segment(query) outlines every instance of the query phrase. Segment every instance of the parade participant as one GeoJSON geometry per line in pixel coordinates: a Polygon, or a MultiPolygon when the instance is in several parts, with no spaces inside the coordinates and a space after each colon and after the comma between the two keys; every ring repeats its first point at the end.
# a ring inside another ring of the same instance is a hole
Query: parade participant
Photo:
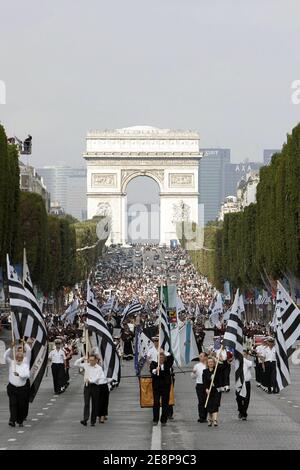
{"type": "Polygon", "coordinates": [[[67,388],[69,385],[70,379],[69,372],[70,366],[70,362],[73,356],[73,348],[67,343],[64,344],[63,350],[65,354],[66,361],[65,374],[65,387],[67,388]]]}
{"type": "Polygon", "coordinates": [[[54,393],[59,394],[63,393],[65,389],[65,377],[66,357],[64,352],[62,346],[61,340],[57,339],[55,341],[55,349],[50,352],[48,358],[50,364],[51,362],[51,367],[53,379],[54,393]]]}
{"type": "Polygon", "coordinates": [[[76,360],[74,366],[84,369],[84,404],[83,419],[79,422],[86,427],[89,419],[91,417],[91,426],[95,426],[96,421],[99,410],[99,385],[102,380],[106,379],[104,372],[102,368],[98,363],[98,358],[92,353],[89,357],[88,362],[85,362],[85,359],[83,357],[76,360]],[[90,401],[92,403],[91,416],[90,414],[90,401]]]}
{"type": "Polygon", "coordinates": [[[16,351],[15,358],[11,358],[12,350],[8,349],[4,354],[4,358],[9,367],[9,383],[7,386],[7,392],[9,399],[10,416],[9,425],[13,427],[18,423],[20,427],[23,427],[23,422],[28,412],[29,400],[28,388],[26,383],[30,375],[29,363],[24,358],[24,354],[20,351],[16,351]]]}
{"type": "Polygon", "coordinates": [[[219,359],[219,365],[223,365],[222,369],[221,370],[222,375],[221,384],[221,392],[229,392],[230,390],[230,373],[231,367],[227,360],[227,353],[226,349],[221,347],[215,351],[215,356],[220,358],[219,359]]]}
{"type": "MultiPolygon", "coordinates": [[[[108,415],[109,395],[110,393],[109,384],[112,380],[107,378],[104,372],[104,376],[100,379],[99,384],[99,400],[98,415],[99,423],[103,424],[104,422],[108,420],[108,415]]],[[[101,367],[103,368],[101,364],[101,363],[100,359],[98,362],[101,367]]]]}
{"type": "MultiPolygon", "coordinates": [[[[32,338],[28,338],[27,342],[22,341],[22,345],[18,345],[17,351],[25,353],[24,354],[24,360],[28,365],[28,366],[30,370],[31,353],[31,349],[33,342],[32,338]]],[[[28,378],[26,382],[27,398],[25,401],[24,408],[24,421],[28,420],[27,419],[28,414],[29,410],[30,389],[30,378],[28,378]]]]}
{"type": "Polygon", "coordinates": [[[274,393],[278,393],[278,389],[276,377],[276,357],[275,342],[275,338],[269,337],[267,341],[267,346],[264,351],[265,365],[266,385],[268,394],[274,393]]]}
{"type": "Polygon", "coordinates": [[[264,390],[266,391],[267,389],[266,384],[265,363],[265,351],[267,347],[267,338],[265,338],[262,343],[263,344],[257,345],[255,348],[256,362],[256,379],[258,387],[260,387],[264,390]]]}
{"type": "Polygon", "coordinates": [[[246,421],[248,416],[247,412],[249,405],[250,401],[251,389],[251,382],[250,382],[252,378],[251,371],[253,364],[250,358],[248,351],[244,349],[243,371],[246,390],[246,397],[242,397],[237,391],[236,394],[236,399],[238,407],[239,415],[239,419],[246,421]]]}
{"type": "Polygon", "coordinates": [[[132,343],[134,336],[129,327],[128,324],[125,324],[123,330],[121,334],[121,338],[123,342],[123,351],[124,351],[123,355],[123,359],[126,360],[132,360],[134,356],[133,355],[133,347],[132,343]]]}
{"type": "Polygon", "coordinates": [[[207,364],[207,368],[203,372],[203,383],[208,399],[206,408],[208,413],[208,426],[218,426],[218,414],[221,401],[221,395],[223,376],[223,365],[221,364],[216,365],[217,363],[215,357],[208,357],[207,364]],[[213,376],[214,377],[213,384],[212,382],[213,376]]]}
{"type": "Polygon", "coordinates": [[[207,367],[207,354],[203,351],[199,356],[199,362],[194,366],[192,374],[191,373],[192,378],[196,379],[196,391],[198,399],[198,422],[202,423],[207,421],[207,410],[205,407],[205,402],[207,397],[206,390],[203,384],[203,372],[207,367]]]}
{"type": "Polygon", "coordinates": [[[154,398],[153,409],[153,424],[157,425],[159,421],[160,409],[160,400],[162,400],[162,411],[160,420],[162,425],[166,425],[168,417],[169,411],[169,402],[171,383],[171,369],[174,361],[174,357],[169,353],[161,349],[160,351],[159,364],[158,361],[158,357],[156,361],[152,361],[150,365],[150,371],[152,378],[153,400],[154,398]]]}

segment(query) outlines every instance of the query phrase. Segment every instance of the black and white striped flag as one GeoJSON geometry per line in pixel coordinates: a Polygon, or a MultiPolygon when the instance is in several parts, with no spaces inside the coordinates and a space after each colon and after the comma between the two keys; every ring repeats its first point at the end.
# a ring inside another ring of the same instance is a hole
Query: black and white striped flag
{"type": "Polygon", "coordinates": [[[98,306],[90,281],[88,279],[87,300],[87,320],[86,324],[91,332],[95,333],[97,345],[103,362],[103,368],[107,378],[119,383],[120,382],[121,372],[120,360],[111,334],[98,306]]]}
{"type": "Polygon", "coordinates": [[[235,297],[234,302],[230,310],[230,316],[228,321],[226,330],[224,336],[223,342],[223,346],[229,349],[234,351],[235,365],[235,385],[237,393],[243,397],[247,396],[246,395],[246,387],[245,383],[243,365],[244,365],[243,342],[243,331],[242,312],[243,304],[242,300],[239,295],[239,290],[237,290],[235,297]]]}
{"type": "Polygon", "coordinates": [[[161,287],[160,296],[159,327],[159,329],[160,347],[167,352],[171,352],[171,339],[169,321],[167,313],[167,309],[166,302],[163,290],[163,287],[161,287]]]}
{"type": "Polygon", "coordinates": [[[34,293],[25,253],[24,257],[23,278],[23,285],[16,272],[13,266],[10,265],[9,257],[7,255],[7,268],[10,304],[11,309],[14,315],[13,322],[14,335],[17,340],[30,338],[34,340],[31,351],[30,368],[30,402],[32,402],[38,390],[47,365],[48,355],[48,349],[47,332],[43,316],[40,309],[39,305],[34,293]]]}
{"type": "Polygon", "coordinates": [[[123,314],[121,321],[121,325],[123,325],[123,324],[127,317],[128,317],[131,315],[135,315],[141,312],[142,308],[142,307],[140,303],[137,299],[135,299],[124,309],[123,314]]]}
{"type": "Polygon", "coordinates": [[[275,341],[277,373],[277,383],[280,391],[291,383],[288,359],[294,351],[293,348],[294,343],[300,338],[300,311],[282,285],[278,281],[277,286],[277,293],[274,320],[273,319],[275,330],[275,341]]]}

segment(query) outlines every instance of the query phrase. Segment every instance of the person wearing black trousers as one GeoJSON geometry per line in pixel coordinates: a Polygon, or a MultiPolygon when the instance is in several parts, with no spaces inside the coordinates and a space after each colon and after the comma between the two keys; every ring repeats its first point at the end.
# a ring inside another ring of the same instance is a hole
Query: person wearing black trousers
{"type": "Polygon", "coordinates": [[[248,358],[248,352],[244,349],[244,353],[243,370],[245,383],[246,395],[244,398],[240,393],[236,392],[236,399],[238,407],[239,419],[246,421],[248,415],[247,413],[250,401],[251,391],[251,370],[254,364],[248,358]]]}
{"type": "Polygon", "coordinates": [[[160,352],[160,364],[156,361],[152,361],[150,365],[150,371],[152,378],[153,400],[154,398],[153,409],[153,424],[157,425],[159,421],[160,409],[160,400],[162,400],[162,411],[160,419],[162,426],[166,425],[169,414],[169,399],[172,379],[171,375],[172,373],[171,369],[174,361],[174,357],[169,353],[162,350],[160,352]]]}
{"type": "Polygon", "coordinates": [[[203,372],[203,383],[206,393],[206,397],[209,395],[207,406],[206,408],[208,413],[208,426],[218,426],[218,415],[219,409],[221,402],[221,393],[223,382],[223,371],[224,365],[220,364],[216,365],[217,360],[213,357],[209,357],[207,363],[207,368],[203,372]],[[214,375],[214,380],[211,388],[211,382],[214,375]],[[215,372],[216,366],[217,367],[216,374],[215,372]]]}
{"type": "Polygon", "coordinates": [[[206,353],[202,352],[199,356],[199,362],[194,366],[192,374],[191,373],[192,378],[196,379],[196,390],[198,401],[198,422],[202,423],[207,421],[207,411],[205,407],[205,403],[207,395],[206,390],[203,384],[203,373],[207,366],[207,357],[208,357],[206,353]]]}
{"type": "Polygon", "coordinates": [[[96,420],[98,415],[99,407],[99,386],[100,382],[106,378],[102,368],[98,363],[98,359],[95,355],[91,354],[87,363],[83,357],[76,360],[74,364],[77,367],[84,369],[84,407],[83,418],[80,422],[82,425],[87,426],[87,423],[90,417],[91,419],[91,426],[95,426],[96,420]],[[90,401],[92,405],[91,415],[90,412],[90,401]]]}
{"type": "Polygon", "coordinates": [[[53,382],[54,390],[55,394],[59,394],[64,392],[65,388],[65,378],[66,358],[65,354],[62,348],[61,340],[57,339],[55,341],[55,349],[49,353],[49,362],[52,363],[51,369],[52,369],[53,382]]]}
{"type": "Polygon", "coordinates": [[[26,383],[29,378],[30,374],[29,366],[26,360],[25,361],[23,352],[17,351],[15,354],[15,358],[12,358],[12,352],[9,348],[4,355],[5,362],[8,364],[9,370],[9,382],[7,386],[7,392],[9,399],[9,404],[10,414],[9,425],[15,428],[16,422],[21,427],[23,427],[23,422],[26,418],[28,410],[29,395],[26,383]]]}

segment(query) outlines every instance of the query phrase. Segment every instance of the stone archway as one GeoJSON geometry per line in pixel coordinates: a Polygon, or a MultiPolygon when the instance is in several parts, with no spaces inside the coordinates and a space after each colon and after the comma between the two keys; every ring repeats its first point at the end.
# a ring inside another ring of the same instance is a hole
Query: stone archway
{"type": "Polygon", "coordinates": [[[108,204],[111,209],[112,219],[112,228],[108,243],[125,243],[126,235],[126,187],[131,180],[138,176],[147,176],[155,180],[159,186],[160,194],[160,243],[169,243],[171,239],[177,239],[176,228],[174,221],[174,207],[183,203],[190,208],[191,221],[198,223],[198,175],[199,161],[201,157],[199,150],[199,134],[189,131],[175,131],[167,129],[159,129],[148,126],[136,126],[133,127],[108,131],[96,131],[87,133],[87,150],[84,155],[87,165],[87,184],[88,218],[92,218],[97,212],[98,204],[108,204]]]}

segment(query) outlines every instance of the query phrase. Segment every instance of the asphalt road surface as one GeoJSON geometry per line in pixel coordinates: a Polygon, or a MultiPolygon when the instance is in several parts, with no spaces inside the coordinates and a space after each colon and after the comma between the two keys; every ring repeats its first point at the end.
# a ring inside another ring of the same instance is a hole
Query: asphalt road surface
{"type": "Polygon", "coordinates": [[[71,369],[71,385],[64,394],[57,396],[53,394],[51,371],[44,379],[36,399],[30,407],[30,412],[24,428],[9,428],[8,423],[8,399],[6,395],[7,372],[5,366],[0,365],[0,449],[6,450],[15,449],[72,449],[125,450],[140,449],[151,450],[254,449],[298,449],[300,445],[300,366],[291,366],[292,385],[279,395],[268,395],[256,388],[254,380],[252,384],[252,396],[249,411],[249,418],[247,422],[239,421],[237,415],[234,391],[222,396],[219,428],[208,428],[206,423],[201,424],[197,422],[197,403],[194,384],[189,371],[177,374],[175,388],[176,402],[174,418],[166,427],[152,427],[152,413],[150,409],[141,409],[139,405],[139,388],[134,372],[133,362],[124,362],[123,367],[123,379],[118,389],[113,390],[110,396],[109,419],[105,424],[98,424],[94,427],[84,427],[80,424],[83,406],[83,378],[75,367],[71,369]]]}

